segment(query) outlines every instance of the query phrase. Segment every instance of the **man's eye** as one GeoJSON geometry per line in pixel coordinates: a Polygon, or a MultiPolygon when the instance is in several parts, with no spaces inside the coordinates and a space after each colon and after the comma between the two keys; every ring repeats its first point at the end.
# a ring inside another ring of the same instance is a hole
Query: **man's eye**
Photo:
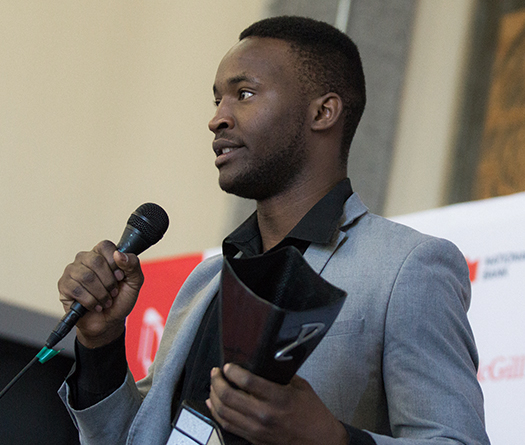
{"type": "Polygon", "coordinates": [[[240,91],[239,96],[239,100],[243,100],[248,99],[248,98],[253,96],[253,93],[248,91],[242,90],[244,91],[240,91]]]}
{"type": "Polygon", "coordinates": [[[214,100],[213,102],[216,107],[218,107],[220,104],[220,99],[214,99],[214,100]]]}

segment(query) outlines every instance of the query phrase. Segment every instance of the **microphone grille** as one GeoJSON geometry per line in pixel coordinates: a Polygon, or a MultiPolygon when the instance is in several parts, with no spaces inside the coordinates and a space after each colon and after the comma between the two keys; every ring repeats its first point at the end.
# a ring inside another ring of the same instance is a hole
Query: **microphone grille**
{"type": "Polygon", "coordinates": [[[144,239],[152,244],[156,243],[162,238],[168,227],[169,223],[169,219],[167,214],[162,207],[153,203],[145,203],[138,207],[131,215],[127,222],[132,227],[139,231],[144,239]]]}

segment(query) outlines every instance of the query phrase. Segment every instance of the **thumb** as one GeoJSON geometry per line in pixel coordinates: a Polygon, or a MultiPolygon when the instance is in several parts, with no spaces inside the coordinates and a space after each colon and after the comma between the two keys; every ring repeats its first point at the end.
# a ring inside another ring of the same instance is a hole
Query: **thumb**
{"type": "Polygon", "coordinates": [[[114,273],[119,281],[125,280],[127,284],[138,289],[140,288],[144,280],[143,274],[140,266],[140,262],[136,254],[128,253],[124,253],[116,250],[113,255],[116,264],[122,273],[122,275],[118,274],[118,270],[114,273]]]}

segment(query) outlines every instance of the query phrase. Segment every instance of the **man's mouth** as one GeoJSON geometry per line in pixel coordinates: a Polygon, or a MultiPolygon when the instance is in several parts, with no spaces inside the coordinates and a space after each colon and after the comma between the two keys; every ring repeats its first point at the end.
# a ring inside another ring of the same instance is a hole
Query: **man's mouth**
{"type": "Polygon", "coordinates": [[[220,139],[213,142],[213,149],[217,157],[223,155],[230,153],[239,148],[243,146],[234,142],[222,139],[220,139]]]}
{"type": "Polygon", "coordinates": [[[228,147],[230,148],[225,148],[220,150],[218,154],[220,155],[222,154],[226,154],[231,152],[235,149],[228,147]]]}

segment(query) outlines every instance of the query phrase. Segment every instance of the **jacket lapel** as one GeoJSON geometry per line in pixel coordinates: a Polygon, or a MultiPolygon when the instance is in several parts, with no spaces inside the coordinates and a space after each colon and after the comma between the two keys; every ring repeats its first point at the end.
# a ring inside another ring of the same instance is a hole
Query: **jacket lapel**
{"type": "Polygon", "coordinates": [[[198,327],[211,300],[218,291],[220,280],[220,266],[222,262],[222,256],[210,261],[204,269],[199,271],[197,277],[192,277],[193,282],[191,286],[183,286],[176,298],[168,318],[175,321],[166,324],[160,347],[155,359],[156,363],[155,372],[151,381],[151,375],[139,382],[139,386],[151,387],[134,419],[128,438],[128,444],[147,444],[155,441],[165,443],[171,431],[171,407],[175,386],[179,379],[198,327]],[[211,281],[194,294],[198,282],[206,278],[211,281]]]}
{"type": "Polygon", "coordinates": [[[345,203],[338,230],[336,230],[329,244],[320,244],[312,243],[305,252],[304,257],[311,267],[319,274],[321,274],[329,261],[342,243],[346,240],[349,235],[349,230],[354,222],[363,215],[368,212],[368,208],[361,201],[357,193],[353,193],[345,203]]]}

